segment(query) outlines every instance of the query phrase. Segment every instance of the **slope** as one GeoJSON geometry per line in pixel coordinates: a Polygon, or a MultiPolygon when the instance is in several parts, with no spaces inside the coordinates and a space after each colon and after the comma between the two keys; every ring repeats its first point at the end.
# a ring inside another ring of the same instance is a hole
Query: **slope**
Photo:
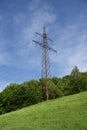
{"type": "Polygon", "coordinates": [[[6,114],[0,116],[0,130],[87,130],[87,91],[78,94],[64,97],[58,99],[45,102],[39,103],[35,105],[28,107],[25,108],[17,111],[6,114]]]}

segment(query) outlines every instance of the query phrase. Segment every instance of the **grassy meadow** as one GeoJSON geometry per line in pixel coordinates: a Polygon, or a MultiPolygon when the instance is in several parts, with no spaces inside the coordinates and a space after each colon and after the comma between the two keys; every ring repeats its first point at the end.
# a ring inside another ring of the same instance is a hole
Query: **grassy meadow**
{"type": "Polygon", "coordinates": [[[29,107],[27,107],[17,111],[5,114],[0,116],[0,130],[87,130],[87,91],[77,94],[60,98],[53,100],[48,101],[40,103],[37,104],[29,107]]]}

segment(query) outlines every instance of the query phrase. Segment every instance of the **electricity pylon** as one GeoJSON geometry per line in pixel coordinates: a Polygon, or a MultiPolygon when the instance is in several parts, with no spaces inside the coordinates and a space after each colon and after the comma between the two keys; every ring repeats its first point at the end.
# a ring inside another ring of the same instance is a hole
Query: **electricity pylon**
{"type": "Polygon", "coordinates": [[[50,69],[49,56],[49,52],[48,54],[49,50],[56,52],[58,52],[49,46],[47,41],[49,41],[47,40],[53,41],[51,40],[47,37],[46,31],[44,26],[43,30],[43,34],[41,34],[37,32],[35,33],[38,35],[42,37],[43,38],[43,42],[41,43],[37,41],[33,40],[31,40],[35,43],[36,43],[42,47],[42,78],[46,79],[45,80],[46,96],[46,100],[50,99],[49,98],[49,89],[48,80],[50,73],[50,69]]]}

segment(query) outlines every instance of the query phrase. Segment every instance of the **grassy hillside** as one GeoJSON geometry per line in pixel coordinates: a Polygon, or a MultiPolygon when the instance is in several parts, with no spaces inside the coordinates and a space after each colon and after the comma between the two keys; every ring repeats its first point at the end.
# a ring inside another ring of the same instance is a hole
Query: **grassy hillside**
{"type": "Polygon", "coordinates": [[[38,105],[33,105],[33,106],[22,109],[15,112],[13,112],[6,114],[0,116],[0,130],[87,130],[87,90],[86,92],[82,92],[82,93],[70,96],[64,97],[58,99],[45,102],[37,104],[38,105]]]}

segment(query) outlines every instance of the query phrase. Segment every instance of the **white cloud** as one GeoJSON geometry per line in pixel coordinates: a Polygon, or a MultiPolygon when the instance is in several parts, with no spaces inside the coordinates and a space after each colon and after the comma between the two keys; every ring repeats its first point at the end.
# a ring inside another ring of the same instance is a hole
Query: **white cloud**
{"type": "Polygon", "coordinates": [[[9,86],[10,82],[2,81],[0,81],[0,93],[8,84],[9,86]]]}
{"type": "MultiPolygon", "coordinates": [[[[84,17],[84,16],[81,15],[81,16],[74,20],[73,21],[71,24],[66,24],[68,25],[64,28],[60,28],[56,33],[57,39],[55,41],[56,48],[58,51],[57,58],[53,58],[54,56],[51,57],[51,59],[55,64],[59,64],[61,65],[65,64],[67,67],[61,69],[64,71],[65,71],[64,69],[66,68],[67,69],[67,73],[71,71],[72,67],[74,67],[76,65],[79,67],[80,71],[86,71],[87,69],[87,55],[86,57],[87,49],[87,24],[85,23],[86,19],[84,20],[83,21],[84,17]],[[67,66],[66,64],[67,62],[67,66]]],[[[54,31],[55,33],[55,30],[54,31]]]]}
{"type": "Polygon", "coordinates": [[[40,3],[40,0],[32,0],[29,5],[29,10],[33,11],[33,10],[37,9],[40,3]]]}
{"type": "MultiPolygon", "coordinates": [[[[77,65],[80,69],[80,71],[87,71],[87,55],[86,57],[87,50],[87,46],[83,43],[84,44],[80,43],[80,40],[79,43],[80,45],[77,46],[75,51],[71,53],[73,54],[71,55],[70,55],[68,60],[69,64],[74,66],[77,65]]],[[[80,36],[80,38],[82,42],[82,38],[80,36]]],[[[83,37],[83,36],[82,35],[82,37],[83,37]]],[[[84,43],[84,40],[83,41],[84,43]]]]}
{"type": "Polygon", "coordinates": [[[6,50],[6,46],[5,45],[6,41],[4,40],[3,35],[0,34],[0,65],[5,65],[7,63],[8,55],[6,51],[4,50],[6,50]]]}
{"type": "MultiPolygon", "coordinates": [[[[40,60],[41,56],[39,55],[41,55],[39,51],[38,52],[39,47],[35,47],[38,45],[32,44],[32,41],[33,39],[38,40],[36,36],[34,39],[34,35],[36,31],[40,32],[41,34],[43,30],[42,30],[44,25],[48,25],[48,29],[49,27],[49,25],[55,22],[57,17],[56,16],[54,13],[52,13],[51,9],[47,6],[42,6],[38,9],[39,8],[36,8],[32,10],[32,16],[29,11],[29,15],[26,16],[25,14],[20,14],[20,13],[15,16],[13,16],[14,24],[18,25],[19,29],[20,29],[20,33],[19,34],[17,33],[18,40],[17,42],[19,43],[16,43],[17,47],[16,46],[15,54],[17,55],[17,59],[18,59],[22,60],[20,62],[21,64],[22,62],[21,67],[25,68],[23,67],[29,67],[30,64],[31,67],[35,67],[35,68],[40,65],[40,60]],[[22,20],[22,25],[21,23],[22,20]],[[24,20],[24,25],[23,23],[24,20]]],[[[17,63],[19,63],[19,61],[16,62],[17,67],[18,67],[17,63]]],[[[35,1],[38,3],[37,6],[38,6],[39,2],[38,4],[39,1],[35,1]]]]}
{"type": "Polygon", "coordinates": [[[0,56],[0,65],[2,65],[6,64],[6,59],[7,55],[3,53],[1,53],[0,56]]]}
{"type": "MultiPolygon", "coordinates": [[[[36,68],[41,65],[41,56],[40,47],[34,44],[32,44],[32,39],[39,40],[41,39],[37,37],[34,38],[34,33],[37,32],[42,33],[43,29],[42,31],[44,25],[47,26],[47,33],[52,34],[49,36],[52,36],[55,44],[54,49],[56,49],[58,51],[56,56],[52,53],[50,54],[51,58],[51,63],[58,65],[63,65],[68,64],[66,65],[67,73],[74,65],[78,65],[81,70],[84,71],[87,69],[87,65],[86,67],[87,61],[86,55],[87,49],[87,45],[86,47],[87,41],[87,24],[84,19],[85,18],[86,20],[86,17],[85,16],[81,14],[81,16],[73,20],[72,23],[65,23],[67,24],[63,27],[62,28],[61,23],[58,22],[58,14],[55,14],[49,6],[45,4],[40,4],[40,0],[35,0],[37,1],[32,0],[28,7],[27,12],[27,14],[21,13],[20,12],[16,14],[13,16],[12,17],[14,28],[13,27],[14,31],[16,40],[16,42],[12,41],[9,42],[13,42],[13,46],[15,45],[14,51],[12,52],[3,51],[2,55],[0,55],[0,63],[6,63],[6,65],[14,66],[22,68],[29,68],[30,65],[31,69],[36,68]]],[[[62,70],[63,72],[65,68],[61,68],[62,70]]],[[[4,47],[6,47],[6,40],[5,43],[4,47]]],[[[1,48],[1,43],[0,46],[1,48]]]]}
{"type": "Polygon", "coordinates": [[[39,52],[40,48],[41,47],[35,47],[38,45],[32,44],[32,39],[39,40],[41,40],[36,37],[34,39],[34,34],[36,31],[42,33],[43,26],[46,25],[47,25],[47,31],[53,35],[55,43],[54,49],[55,47],[58,52],[56,57],[55,54],[51,53],[51,62],[53,62],[55,64],[65,64],[66,61],[67,65],[67,72],[71,70],[74,65],[76,65],[83,71],[85,71],[87,68],[86,64],[87,62],[86,53],[87,49],[86,45],[87,39],[86,33],[87,35],[87,27],[85,22],[84,17],[82,14],[72,21],[72,23],[67,23],[65,27],[63,29],[62,25],[61,27],[57,20],[58,16],[59,15],[54,14],[51,9],[47,6],[39,7],[39,10],[37,7],[39,6],[39,2],[41,1],[36,1],[37,3],[35,9],[33,3],[35,1],[31,1],[33,2],[28,6],[31,6],[32,7],[31,12],[32,13],[28,15],[30,16],[26,16],[25,14],[20,13],[14,16],[14,24],[18,25],[19,29],[18,27],[17,30],[20,29],[20,35],[18,30],[17,34],[17,38],[18,37],[16,45],[15,56],[12,56],[12,58],[13,60],[16,55],[17,56],[15,65],[18,67],[20,63],[22,68],[31,66],[33,68],[37,68],[35,67],[42,65],[40,64],[41,60],[41,52],[39,52]],[[28,22],[29,20],[29,24],[28,22]]]}

